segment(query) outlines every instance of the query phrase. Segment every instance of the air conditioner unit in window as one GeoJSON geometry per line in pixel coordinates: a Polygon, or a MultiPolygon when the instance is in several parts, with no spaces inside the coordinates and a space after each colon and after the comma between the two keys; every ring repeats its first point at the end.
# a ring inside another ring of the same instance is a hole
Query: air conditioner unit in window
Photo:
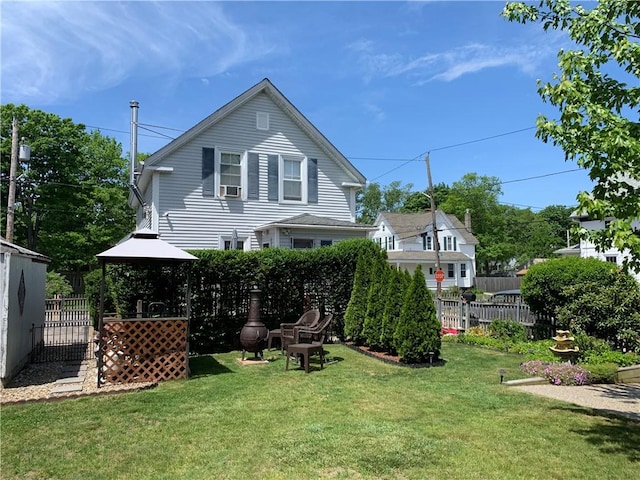
{"type": "Polygon", "coordinates": [[[241,191],[241,187],[238,186],[222,185],[220,187],[220,197],[240,197],[241,191]]]}

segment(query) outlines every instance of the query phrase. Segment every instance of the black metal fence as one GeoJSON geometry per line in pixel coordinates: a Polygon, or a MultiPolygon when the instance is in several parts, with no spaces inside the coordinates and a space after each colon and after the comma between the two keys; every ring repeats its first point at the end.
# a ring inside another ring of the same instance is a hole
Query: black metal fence
{"type": "Polygon", "coordinates": [[[94,358],[94,351],[95,345],[93,341],[95,335],[91,321],[87,319],[82,321],[66,322],[46,322],[41,326],[32,325],[32,340],[31,363],[39,363],[61,361],[80,361],[94,358]]]}
{"type": "Polygon", "coordinates": [[[31,363],[41,363],[59,361],[80,361],[94,358],[95,345],[93,341],[95,333],[88,312],[88,303],[86,298],[82,296],[75,296],[71,297],[59,297],[45,300],[45,321],[43,325],[37,326],[33,323],[31,330],[32,340],[31,363]]]}

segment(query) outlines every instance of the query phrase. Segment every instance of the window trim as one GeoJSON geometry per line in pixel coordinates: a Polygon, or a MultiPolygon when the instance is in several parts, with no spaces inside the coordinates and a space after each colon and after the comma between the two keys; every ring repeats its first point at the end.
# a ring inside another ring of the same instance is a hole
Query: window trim
{"type": "Polygon", "coordinates": [[[464,262],[460,264],[460,277],[462,278],[466,278],[467,268],[467,264],[464,262]]]}
{"type": "Polygon", "coordinates": [[[294,249],[306,250],[315,248],[315,242],[313,238],[295,237],[291,237],[291,248],[294,249]],[[312,246],[308,247],[296,247],[295,244],[296,241],[301,241],[310,242],[312,246]]]}
{"type": "Polygon", "coordinates": [[[448,263],[447,266],[447,278],[455,278],[455,264],[451,263],[448,263]]]}
{"type": "Polygon", "coordinates": [[[247,158],[248,152],[237,149],[221,146],[215,146],[215,197],[219,199],[228,200],[232,200],[237,199],[246,200],[247,196],[246,192],[247,188],[248,180],[247,181],[248,173],[247,158]],[[222,175],[221,160],[223,154],[235,155],[239,155],[240,159],[240,195],[237,197],[225,197],[220,195],[221,187],[228,184],[223,184],[221,180],[222,175]]]}
{"type": "Polygon", "coordinates": [[[279,161],[278,162],[279,173],[278,178],[279,202],[287,204],[308,204],[308,157],[303,155],[293,154],[279,154],[278,157],[279,161]],[[301,196],[300,200],[294,199],[285,199],[284,184],[285,180],[284,169],[284,165],[285,159],[297,161],[300,163],[300,178],[301,196]]]}
{"type": "MultiPolygon", "coordinates": [[[[232,237],[228,235],[224,235],[220,237],[220,242],[221,250],[231,250],[230,246],[232,239],[232,237]],[[227,241],[229,244],[229,248],[225,248],[227,247],[227,241]]],[[[247,238],[249,237],[238,237],[237,240],[238,242],[242,242],[242,248],[236,248],[236,250],[240,251],[244,251],[249,239],[247,238]]]]}

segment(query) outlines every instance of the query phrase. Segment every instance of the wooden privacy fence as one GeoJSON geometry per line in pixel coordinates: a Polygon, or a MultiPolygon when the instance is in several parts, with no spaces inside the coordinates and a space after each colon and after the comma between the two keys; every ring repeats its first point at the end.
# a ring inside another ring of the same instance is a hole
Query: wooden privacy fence
{"type": "Polygon", "coordinates": [[[538,319],[530,310],[529,306],[522,302],[514,303],[496,303],[474,302],[467,303],[461,300],[441,299],[436,299],[437,314],[444,331],[465,331],[472,327],[478,326],[486,330],[489,324],[495,319],[516,321],[526,328],[528,338],[550,338],[555,332],[554,319],[538,319]]]}
{"type": "Polygon", "coordinates": [[[186,318],[179,318],[129,319],[105,318],[100,343],[98,358],[99,385],[140,382],[151,382],[188,377],[188,322],[186,318]]]}
{"type": "Polygon", "coordinates": [[[88,299],[80,295],[67,297],[58,296],[45,300],[45,322],[57,322],[61,321],[71,322],[84,321],[89,319],[88,308],[88,299]]]}

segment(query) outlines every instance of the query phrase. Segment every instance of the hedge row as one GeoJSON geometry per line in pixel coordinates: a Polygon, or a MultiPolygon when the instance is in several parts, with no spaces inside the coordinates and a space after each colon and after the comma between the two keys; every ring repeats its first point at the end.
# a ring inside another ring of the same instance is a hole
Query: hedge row
{"type": "MultiPolygon", "coordinates": [[[[186,304],[184,293],[188,272],[191,280],[190,344],[192,351],[199,353],[226,351],[239,348],[239,333],[247,319],[250,291],[255,288],[262,290],[261,319],[269,329],[277,328],[281,322],[291,322],[297,320],[306,306],[313,305],[334,314],[333,334],[343,339],[344,316],[351,294],[358,254],[374,255],[378,248],[370,239],[344,240],[330,247],[311,250],[268,249],[250,252],[207,250],[191,251],[200,259],[188,267],[108,265],[105,310],[125,315],[136,311],[136,302],[141,299],[144,312],[154,313],[152,302],[162,302],[165,306],[165,314],[183,314],[186,304]]],[[[94,271],[84,280],[96,319],[99,297],[100,271],[94,271]]]]}

